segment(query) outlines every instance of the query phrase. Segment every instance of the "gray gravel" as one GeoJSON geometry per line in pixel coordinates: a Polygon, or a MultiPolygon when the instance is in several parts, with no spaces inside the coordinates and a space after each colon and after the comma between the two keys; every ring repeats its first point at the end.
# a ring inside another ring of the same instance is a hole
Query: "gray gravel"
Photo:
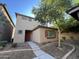
{"type": "Polygon", "coordinates": [[[15,52],[8,53],[0,54],[0,59],[32,59],[32,58],[36,57],[34,53],[32,52],[34,51],[28,50],[30,51],[26,50],[28,51],[15,52]]]}
{"type": "Polygon", "coordinates": [[[72,49],[72,47],[66,45],[62,45],[62,49],[60,49],[58,48],[56,42],[55,44],[51,44],[47,46],[42,48],[44,51],[53,56],[57,59],[61,59],[66,53],[72,49]]]}
{"type": "Polygon", "coordinates": [[[79,59],[79,40],[68,40],[64,42],[72,44],[74,45],[76,49],[67,59],[79,59]]]}
{"type": "Polygon", "coordinates": [[[67,58],[69,59],[79,59],[79,47],[77,46],[76,45],[76,50],[67,58]]]}

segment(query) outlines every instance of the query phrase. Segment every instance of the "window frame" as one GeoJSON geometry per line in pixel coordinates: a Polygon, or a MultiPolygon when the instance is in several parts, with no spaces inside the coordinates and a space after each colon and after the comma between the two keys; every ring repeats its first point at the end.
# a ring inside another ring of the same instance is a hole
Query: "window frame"
{"type": "Polygon", "coordinates": [[[24,32],[22,30],[18,30],[18,34],[22,34],[24,32]]]}
{"type": "Polygon", "coordinates": [[[56,31],[55,30],[45,30],[45,36],[48,39],[56,38],[56,31]],[[49,33],[51,33],[51,32],[55,34],[52,34],[51,36],[49,36],[50,35],[49,33]],[[49,31],[50,31],[50,32],[49,31]],[[49,32],[49,33],[48,33],[49,32]]]}

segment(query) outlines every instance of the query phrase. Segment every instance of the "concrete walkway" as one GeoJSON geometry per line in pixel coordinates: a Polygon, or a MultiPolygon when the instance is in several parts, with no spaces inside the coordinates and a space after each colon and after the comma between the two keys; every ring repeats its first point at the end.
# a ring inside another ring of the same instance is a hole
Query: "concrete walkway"
{"type": "Polygon", "coordinates": [[[38,45],[32,42],[28,42],[28,43],[33,50],[34,54],[38,57],[32,58],[34,59],[56,59],[54,57],[48,54],[42,50],[40,48],[38,45]]]}

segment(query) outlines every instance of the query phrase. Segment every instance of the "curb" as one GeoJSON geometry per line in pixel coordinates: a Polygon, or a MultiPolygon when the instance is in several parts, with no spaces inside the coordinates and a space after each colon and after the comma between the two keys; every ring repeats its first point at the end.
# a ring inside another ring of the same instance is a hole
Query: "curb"
{"type": "Polygon", "coordinates": [[[0,54],[5,53],[15,52],[24,51],[29,51],[33,49],[16,49],[14,50],[10,50],[4,51],[0,51],[0,54]]]}
{"type": "MultiPolygon", "coordinates": [[[[0,54],[7,53],[15,52],[24,51],[33,51],[35,49],[16,49],[12,50],[9,50],[5,51],[7,50],[1,51],[0,50],[0,54]]],[[[50,44],[52,43],[50,43],[45,45],[44,45],[41,47],[39,48],[42,48],[50,44]]],[[[35,51],[37,49],[36,47],[35,51]]],[[[39,49],[38,48],[38,50],[39,50],[39,49]]]]}
{"type": "Polygon", "coordinates": [[[65,45],[68,45],[72,47],[72,50],[71,50],[62,57],[62,59],[67,59],[67,58],[71,53],[75,51],[75,46],[70,44],[65,43],[65,45]]]}
{"type": "MultiPolygon", "coordinates": [[[[9,50],[5,51],[7,50],[1,51],[0,50],[0,54],[5,53],[17,52],[22,51],[28,51],[26,50],[31,51],[35,50],[33,49],[15,49],[13,50],[9,50]]],[[[43,46],[40,48],[47,46],[49,44],[43,46]]],[[[37,49],[37,48],[36,47],[36,49],[37,49]]]]}

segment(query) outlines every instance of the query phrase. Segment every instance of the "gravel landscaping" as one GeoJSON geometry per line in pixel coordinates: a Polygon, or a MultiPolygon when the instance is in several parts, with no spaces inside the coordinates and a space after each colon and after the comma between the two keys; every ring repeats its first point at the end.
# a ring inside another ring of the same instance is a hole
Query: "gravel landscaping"
{"type": "Polygon", "coordinates": [[[0,49],[0,51],[10,50],[21,49],[31,49],[31,48],[28,43],[17,43],[19,44],[14,43],[12,44],[8,44],[4,47],[0,49]]]}
{"type": "Polygon", "coordinates": [[[32,50],[28,50],[26,51],[14,52],[7,53],[1,54],[0,55],[0,59],[31,59],[35,57],[36,57],[32,50]]]}
{"type": "Polygon", "coordinates": [[[73,48],[67,45],[62,44],[60,50],[57,46],[57,43],[50,43],[52,44],[48,44],[47,46],[40,48],[43,50],[52,56],[53,56],[57,59],[61,59],[64,55],[72,49],[73,48]]]}
{"type": "Polygon", "coordinates": [[[66,59],[79,59],[79,47],[76,47],[76,50],[66,59]]]}
{"type": "Polygon", "coordinates": [[[0,59],[34,59],[32,58],[36,57],[32,50],[31,51],[31,47],[27,44],[29,43],[18,43],[20,44],[15,45],[17,44],[13,44],[13,47],[12,44],[8,44],[2,49],[0,51],[7,51],[12,50],[16,50],[20,49],[18,50],[23,49],[29,49],[27,50],[22,51],[24,50],[21,51],[16,51],[15,53],[15,51],[4,53],[0,53],[0,59]]]}
{"type": "Polygon", "coordinates": [[[76,49],[68,58],[69,59],[79,59],[79,40],[75,40],[73,41],[67,42],[73,44],[74,45],[76,49]]]}

